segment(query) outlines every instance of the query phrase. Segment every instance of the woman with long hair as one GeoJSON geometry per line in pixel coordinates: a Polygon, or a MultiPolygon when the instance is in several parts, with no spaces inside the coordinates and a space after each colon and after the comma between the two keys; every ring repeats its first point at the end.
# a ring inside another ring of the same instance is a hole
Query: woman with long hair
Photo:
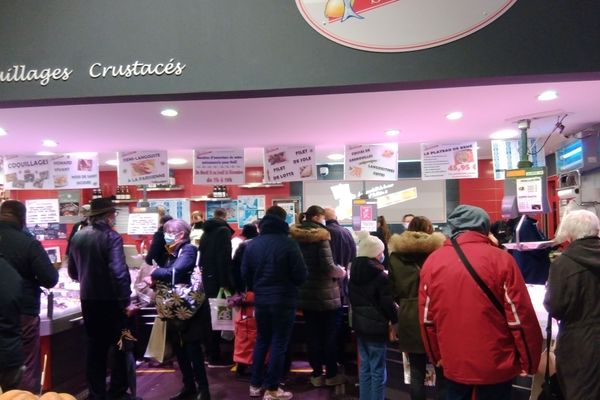
{"type": "MultiPolygon", "coordinates": [[[[389,241],[390,259],[389,276],[395,301],[399,304],[398,329],[398,337],[399,349],[403,352],[407,353],[410,365],[410,390],[411,400],[425,400],[426,396],[424,383],[426,375],[426,369],[427,357],[421,337],[418,316],[418,299],[419,277],[420,270],[428,256],[442,245],[446,238],[443,234],[434,232],[432,224],[428,218],[421,216],[416,216],[410,222],[406,231],[401,234],[394,234],[389,241]]],[[[436,368],[436,399],[443,399],[445,394],[443,388],[443,378],[441,368],[436,368]]]]}
{"type": "Polygon", "coordinates": [[[325,386],[335,386],[345,382],[344,375],[338,374],[337,357],[337,347],[336,339],[337,335],[336,320],[338,310],[341,306],[339,287],[337,279],[344,276],[345,272],[334,264],[330,244],[330,234],[325,226],[325,211],[321,206],[312,205],[300,217],[300,223],[290,229],[291,237],[297,241],[302,252],[308,271],[307,280],[300,289],[300,299],[298,308],[302,310],[306,323],[309,364],[313,370],[310,380],[311,384],[316,387],[325,386]],[[326,376],[323,378],[323,365],[325,365],[326,376]]]}

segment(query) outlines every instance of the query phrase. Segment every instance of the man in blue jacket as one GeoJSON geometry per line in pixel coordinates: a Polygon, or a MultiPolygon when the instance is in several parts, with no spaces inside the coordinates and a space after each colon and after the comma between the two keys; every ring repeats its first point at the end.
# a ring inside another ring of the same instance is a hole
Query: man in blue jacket
{"type": "Polygon", "coordinates": [[[80,282],[80,295],[82,312],[87,338],[86,376],[89,390],[89,400],[113,399],[128,399],[125,353],[115,348],[126,322],[126,317],[131,312],[129,307],[131,292],[130,286],[131,280],[123,249],[123,241],[121,235],[113,229],[117,214],[116,209],[110,198],[92,199],[88,226],[78,231],[73,237],[70,248],[68,271],[71,278],[80,282]],[[107,394],[106,386],[107,362],[109,350],[113,352],[110,386],[107,394]]]}
{"type": "Polygon", "coordinates": [[[39,241],[24,232],[26,225],[26,208],[24,204],[15,200],[6,200],[0,207],[0,252],[4,254],[7,262],[20,274],[23,281],[22,290],[21,317],[21,334],[25,368],[19,388],[36,393],[40,391],[41,370],[40,365],[40,303],[41,287],[50,288],[54,287],[58,281],[58,272],[53,266],[47,254],[39,241]]]}
{"type": "Polygon", "coordinates": [[[272,206],[266,212],[259,226],[260,235],[248,244],[242,262],[242,276],[250,290],[255,292],[255,314],[257,325],[257,339],[254,350],[251,383],[249,391],[251,397],[261,397],[265,388],[264,400],[284,400],[291,399],[293,395],[279,388],[285,355],[295,319],[295,314],[299,293],[298,288],[306,281],[307,269],[298,244],[288,236],[289,227],[286,221],[286,211],[278,206],[272,206]],[[270,357],[266,374],[263,379],[264,360],[270,347],[270,357]]]}

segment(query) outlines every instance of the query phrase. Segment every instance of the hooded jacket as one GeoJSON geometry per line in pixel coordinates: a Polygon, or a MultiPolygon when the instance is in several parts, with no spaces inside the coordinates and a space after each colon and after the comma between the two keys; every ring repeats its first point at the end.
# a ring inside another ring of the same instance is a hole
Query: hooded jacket
{"type": "Polygon", "coordinates": [[[600,399],[600,381],[597,376],[600,366],[600,237],[586,237],[572,242],[564,252],[551,265],[544,305],[551,315],[560,321],[555,353],[559,381],[565,400],[600,399]]]}
{"type": "Polygon", "coordinates": [[[93,223],[78,231],[74,236],[71,243],[68,268],[68,273],[71,278],[80,282],[80,300],[93,300],[118,301],[122,307],[126,307],[130,302],[131,290],[131,280],[123,249],[123,241],[121,235],[113,229],[104,221],[93,222],[93,223]]]}
{"type": "Polygon", "coordinates": [[[6,260],[21,276],[23,280],[23,288],[21,310],[22,314],[37,316],[40,312],[40,297],[41,291],[40,287],[51,288],[57,284],[58,280],[58,272],[53,266],[47,254],[39,241],[24,233],[15,224],[5,221],[0,221],[0,251],[4,256],[6,260]]]}
{"type": "Polygon", "coordinates": [[[308,221],[306,221],[299,225],[296,225],[290,229],[290,233],[293,239],[297,241],[299,245],[308,270],[307,280],[300,289],[300,297],[299,308],[304,310],[321,311],[335,310],[341,307],[340,293],[339,286],[336,278],[332,278],[335,268],[329,243],[330,235],[323,225],[308,221]]]}
{"type": "Polygon", "coordinates": [[[231,240],[234,230],[230,227],[226,221],[218,218],[211,218],[204,222],[203,226],[204,232],[200,240],[199,249],[201,253],[200,258],[200,263],[202,267],[202,277],[205,291],[208,298],[212,298],[216,297],[221,287],[229,289],[233,289],[232,274],[232,249],[231,240]]]}
{"type": "Polygon", "coordinates": [[[372,258],[364,257],[357,257],[352,264],[349,283],[349,295],[352,312],[352,327],[356,332],[358,336],[368,341],[387,342],[388,338],[388,327],[390,323],[395,324],[398,320],[395,306],[388,278],[384,271],[384,266],[372,258]]]}
{"type": "Polygon", "coordinates": [[[437,232],[431,234],[413,231],[406,231],[401,234],[395,234],[390,238],[389,247],[390,254],[389,265],[389,275],[392,293],[395,301],[399,304],[398,317],[398,341],[400,350],[409,353],[425,353],[419,326],[418,304],[419,273],[427,257],[435,250],[441,247],[445,240],[445,236],[437,232]]]}
{"type": "Polygon", "coordinates": [[[504,313],[500,314],[493,304],[466,269],[449,240],[427,258],[420,274],[419,299],[419,319],[426,351],[434,364],[442,360],[445,376],[455,382],[468,385],[486,385],[509,381],[523,371],[531,374],[537,369],[542,349],[542,339],[541,330],[522,276],[512,256],[492,244],[484,233],[472,230],[465,230],[457,236],[458,244],[477,273],[504,307],[504,313]]]}
{"type": "Polygon", "coordinates": [[[243,243],[247,243],[241,262],[242,277],[249,289],[253,291],[255,296],[254,303],[259,306],[275,305],[286,307],[295,308],[298,302],[299,288],[305,281],[307,273],[306,266],[297,243],[288,236],[289,227],[286,222],[273,215],[267,214],[260,222],[260,233],[258,237],[243,243]]]}

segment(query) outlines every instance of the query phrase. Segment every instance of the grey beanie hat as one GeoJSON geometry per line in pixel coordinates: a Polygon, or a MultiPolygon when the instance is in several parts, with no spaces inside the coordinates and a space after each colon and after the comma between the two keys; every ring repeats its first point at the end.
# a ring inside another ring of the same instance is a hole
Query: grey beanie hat
{"type": "Polygon", "coordinates": [[[489,234],[490,228],[490,220],[488,215],[485,210],[481,209],[481,208],[469,205],[458,205],[451,213],[448,217],[447,221],[453,235],[459,232],[469,230],[476,231],[486,235],[489,234]]]}

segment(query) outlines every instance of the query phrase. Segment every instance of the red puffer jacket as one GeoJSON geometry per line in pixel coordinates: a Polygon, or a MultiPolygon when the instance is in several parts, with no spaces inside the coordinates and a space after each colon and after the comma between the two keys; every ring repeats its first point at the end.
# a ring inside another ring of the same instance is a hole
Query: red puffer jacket
{"type": "Polygon", "coordinates": [[[532,373],[537,369],[542,349],[542,338],[541,329],[519,269],[511,255],[491,244],[486,236],[474,231],[466,231],[456,239],[474,269],[503,305],[504,315],[500,314],[491,301],[477,284],[462,263],[449,240],[443,246],[428,257],[421,271],[419,293],[419,315],[423,340],[427,351],[434,363],[442,361],[445,377],[456,382],[469,385],[494,384],[508,381],[523,371],[532,373]]]}

